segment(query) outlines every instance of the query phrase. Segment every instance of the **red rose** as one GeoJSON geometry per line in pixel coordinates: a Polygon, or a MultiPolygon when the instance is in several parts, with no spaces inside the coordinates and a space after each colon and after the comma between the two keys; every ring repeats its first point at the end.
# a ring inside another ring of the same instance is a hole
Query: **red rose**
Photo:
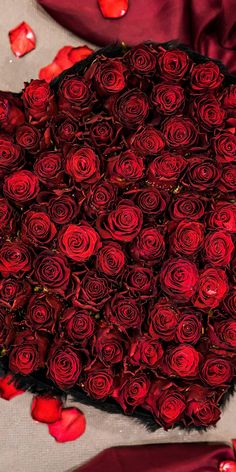
{"type": "Polygon", "coordinates": [[[124,60],[128,65],[131,71],[138,75],[145,76],[151,76],[155,73],[157,61],[157,56],[156,52],[152,46],[153,45],[149,45],[141,44],[129,50],[124,56],[124,60]]]}
{"type": "Polygon", "coordinates": [[[12,234],[14,226],[15,220],[14,216],[13,211],[7,200],[4,198],[0,198],[0,232],[5,234],[9,231],[12,234]]]}
{"type": "Polygon", "coordinates": [[[16,98],[16,94],[13,94],[9,92],[5,92],[1,91],[0,94],[0,125],[3,130],[8,133],[12,133],[17,126],[19,126],[25,122],[25,117],[22,108],[22,104],[20,98],[16,98]]]}
{"type": "Polygon", "coordinates": [[[230,262],[232,258],[234,250],[234,244],[230,235],[224,231],[220,230],[208,234],[205,240],[204,246],[205,252],[205,260],[214,266],[227,266],[230,262]]]}
{"type": "Polygon", "coordinates": [[[191,422],[196,426],[202,426],[206,427],[211,425],[215,425],[220,418],[221,412],[219,408],[211,401],[206,399],[205,401],[192,401],[188,403],[186,413],[191,418],[191,422]]]}
{"type": "Polygon", "coordinates": [[[15,311],[21,309],[28,301],[30,297],[31,293],[31,287],[29,283],[25,280],[20,279],[16,279],[12,277],[7,277],[9,278],[4,278],[0,280],[0,305],[4,306],[7,310],[11,311],[15,311]]]}
{"type": "Polygon", "coordinates": [[[235,318],[236,318],[236,287],[235,289],[231,289],[226,297],[223,302],[223,307],[224,311],[225,311],[235,318]]]}
{"type": "Polygon", "coordinates": [[[58,106],[60,111],[68,114],[75,118],[82,116],[90,111],[94,100],[94,95],[91,91],[90,84],[82,77],[77,76],[71,77],[66,76],[64,80],[62,80],[59,86],[58,92],[59,100],[58,106]]]}
{"type": "Polygon", "coordinates": [[[186,259],[177,258],[173,258],[168,260],[163,264],[160,277],[162,290],[170,296],[176,300],[184,302],[189,300],[194,294],[197,288],[198,281],[199,277],[197,268],[195,264],[191,262],[186,259]]]}
{"type": "Polygon", "coordinates": [[[199,280],[198,287],[193,300],[193,304],[194,306],[203,310],[207,310],[216,308],[224,298],[226,296],[228,289],[228,282],[227,277],[225,273],[222,269],[214,268],[209,268],[204,270],[200,275],[199,280]]]}
{"type": "Polygon", "coordinates": [[[26,324],[33,330],[37,330],[44,331],[51,333],[55,332],[55,326],[60,314],[62,309],[62,305],[58,298],[55,297],[55,296],[43,293],[37,293],[31,297],[28,303],[27,310],[25,317],[26,324]]]}
{"type": "Polygon", "coordinates": [[[143,337],[135,339],[130,346],[129,359],[134,365],[140,366],[140,364],[144,364],[144,366],[150,369],[155,369],[159,366],[161,357],[163,356],[163,348],[160,342],[156,339],[147,336],[143,336],[143,337]]]}
{"type": "Polygon", "coordinates": [[[119,332],[110,327],[105,327],[100,329],[99,329],[95,337],[93,346],[94,350],[98,357],[101,362],[106,366],[108,366],[122,362],[123,356],[123,339],[119,332]]]}
{"type": "Polygon", "coordinates": [[[233,112],[236,105],[236,86],[233,84],[229,86],[224,88],[223,94],[223,98],[222,103],[223,101],[223,106],[227,109],[231,110],[232,108],[233,112]]]}
{"type": "Polygon", "coordinates": [[[218,322],[220,321],[214,321],[213,319],[213,326],[209,327],[212,328],[211,332],[209,333],[210,337],[212,340],[213,344],[218,346],[222,348],[222,349],[235,350],[236,346],[236,320],[234,319],[229,319],[218,322]]]}
{"type": "Polygon", "coordinates": [[[199,353],[193,346],[186,344],[181,344],[176,347],[171,348],[167,349],[165,356],[163,367],[163,371],[168,375],[174,375],[178,377],[184,378],[193,377],[197,376],[199,371],[199,363],[201,358],[199,353]]]}
{"type": "Polygon", "coordinates": [[[35,153],[39,150],[40,150],[41,145],[42,137],[39,131],[35,126],[28,124],[24,124],[17,128],[16,133],[16,141],[22,148],[27,150],[30,153],[35,153]]]}
{"type": "Polygon", "coordinates": [[[13,143],[9,137],[0,136],[0,178],[3,178],[7,174],[11,173],[11,172],[21,168],[24,163],[24,156],[21,151],[21,149],[19,145],[13,143]]]}
{"type": "Polygon", "coordinates": [[[101,242],[98,234],[89,224],[85,224],[81,223],[80,225],[70,224],[59,231],[58,242],[59,250],[69,258],[78,263],[82,263],[87,261],[92,255],[96,254],[98,250],[101,246],[101,242]]]}
{"type": "Polygon", "coordinates": [[[105,308],[105,317],[111,324],[118,325],[121,330],[132,328],[140,328],[142,323],[144,314],[142,307],[136,300],[127,295],[117,294],[105,308]]]}
{"type": "Polygon", "coordinates": [[[105,367],[101,364],[94,364],[92,368],[88,369],[86,376],[84,387],[85,391],[93,398],[97,400],[102,399],[106,399],[108,395],[111,395],[114,389],[114,385],[113,374],[110,369],[105,367]]]}
{"type": "Polygon", "coordinates": [[[157,228],[153,227],[149,227],[141,230],[139,234],[135,240],[131,248],[131,252],[133,257],[136,261],[142,261],[149,265],[153,265],[162,260],[164,256],[165,252],[165,241],[163,236],[161,232],[157,228]]]}
{"type": "Polygon", "coordinates": [[[156,277],[153,272],[151,268],[143,267],[138,265],[134,265],[129,267],[126,275],[125,282],[125,286],[132,295],[144,300],[155,295],[157,291],[156,286],[156,277]]]}
{"type": "MultiPolygon", "coordinates": [[[[125,79],[126,72],[126,68],[119,59],[106,59],[104,62],[101,58],[101,62],[96,61],[94,76],[95,87],[98,92],[103,95],[108,95],[118,93],[124,89],[126,85],[126,77],[125,79]]],[[[86,73],[89,74],[89,71],[86,73]]]]}
{"type": "Polygon", "coordinates": [[[72,177],[75,182],[79,183],[84,182],[89,184],[94,183],[98,180],[100,176],[99,169],[99,160],[92,148],[88,147],[80,147],[74,144],[66,156],[65,161],[65,171],[72,177]]]}
{"type": "Polygon", "coordinates": [[[109,300],[110,296],[111,290],[108,285],[107,279],[104,278],[93,272],[87,272],[87,274],[83,277],[80,288],[80,292],[77,304],[78,307],[96,312],[103,308],[104,304],[109,300]]]}
{"type": "Polygon", "coordinates": [[[97,270],[109,277],[116,277],[120,275],[124,268],[126,260],[126,256],[122,248],[118,243],[113,242],[109,242],[103,245],[99,251],[97,256],[96,263],[97,270]]]}
{"type": "Polygon", "coordinates": [[[214,62],[210,61],[208,62],[202,63],[194,66],[191,71],[191,75],[190,79],[191,83],[191,88],[194,92],[199,93],[207,93],[213,90],[214,91],[219,88],[223,80],[223,74],[221,74],[218,65],[214,62]]]}
{"type": "Polygon", "coordinates": [[[71,117],[69,117],[63,114],[58,114],[54,119],[51,124],[51,127],[52,131],[55,141],[58,146],[62,145],[65,143],[72,143],[76,140],[76,136],[78,132],[78,125],[76,121],[71,117]]]}
{"type": "Polygon", "coordinates": [[[180,81],[185,76],[189,68],[190,62],[189,58],[186,52],[176,49],[165,50],[160,48],[161,49],[158,55],[158,62],[160,74],[163,78],[169,81],[175,81],[173,82],[180,81]]]}
{"type": "Polygon", "coordinates": [[[3,277],[7,277],[10,275],[14,275],[23,276],[25,273],[30,271],[31,267],[31,254],[29,250],[26,245],[19,241],[13,242],[5,242],[0,250],[0,271],[3,277]]]}
{"type": "Polygon", "coordinates": [[[120,187],[125,187],[130,184],[132,184],[142,179],[144,175],[144,163],[143,158],[139,157],[133,151],[129,150],[121,154],[109,158],[107,164],[107,176],[110,182],[114,183],[120,187]]]}
{"type": "Polygon", "coordinates": [[[235,204],[227,201],[218,201],[214,203],[212,211],[210,212],[208,224],[209,224],[210,228],[218,228],[223,229],[231,233],[236,232],[236,209],[235,204]]]}
{"type": "Polygon", "coordinates": [[[164,339],[162,340],[166,341],[171,341],[174,339],[180,316],[179,311],[165,298],[161,299],[154,305],[149,314],[148,321],[148,330],[151,337],[164,339]]]}
{"type": "Polygon", "coordinates": [[[165,428],[169,428],[175,424],[176,422],[180,422],[183,417],[184,412],[186,407],[186,403],[185,396],[178,390],[176,386],[173,387],[165,385],[164,382],[158,381],[152,384],[145,402],[145,408],[151,411],[155,418],[157,423],[165,427],[165,428]]]}
{"type": "Polygon", "coordinates": [[[105,147],[109,149],[110,146],[114,145],[118,137],[120,130],[120,128],[115,128],[113,123],[111,120],[107,119],[102,119],[104,120],[98,120],[93,123],[89,131],[89,135],[94,146],[98,148],[105,148],[105,147]]]}
{"type": "Polygon", "coordinates": [[[190,118],[180,116],[176,116],[168,119],[164,124],[163,129],[163,133],[167,143],[169,147],[179,150],[188,148],[195,145],[198,139],[198,132],[193,122],[190,118]]]}
{"type": "Polygon", "coordinates": [[[34,272],[36,280],[44,287],[48,288],[50,290],[54,291],[63,296],[66,289],[68,285],[70,276],[70,269],[65,258],[61,255],[56,253],[47,251],[43,251],[35,260],[34,264],[35,272],[34,272]]]}
{"type": "Polygon", "coordinates": [[[129,413],[129,414],[133,413],[136,408],[137,407],[143,404],[148,393],[150,386],[150,382],[145,373],[139,373],[141,374],[129,375],[125,375],[121,381],[120,387],[116,389],[112,395],[121,406],[125,413],[129,413]]]}
{"type": "Polygon", "coordinates": [[[236,192],[236,165],[230,164],[228,164],[223,167],[220,181],[218,187],[221,192],[226,193],[236,192]]]}
{"type": "Polygon", "coordinates": [[[169,190],[173,188],[177,184],[179,179],[181,175],[185,169],[187,164],[184,157],[166,152],[160,156],[156,157],[149,165],[147,169],[147,177],[149,182],[155,184],[158,188],[163,189],[169,190]]]}
{"type": "Polygon", "coordinates": [[[179,222],[174,233],[170,239],[171,248],[176,255],[188,256],[195,255],[201,248],[203,243],[204,237],[204,225],[198,222],[192,221],[183,220],[182,222],[179,222]]]}
{"type": "Polygon", "coordinates": [[[183,219],[194,220],[198,220],[203,217],[205,208],[204,201],[201,196],[196,194],[190,193],[183,193],[176,196],[176,200],[173,200],[169,210],[171,218],[175,221],[182,221],[183,219]]]}
{"type": "Polygon", "coordinates": [[[161,193],[159,190],[151,186],[139,190],[135,190],[136,199],[136,203],[139,208],[140,208],[142,212],[148,215],[160,215],[165,212],[166,206],[166,201],[165,199],[166,195],[161,193]]]}
{"type": "Polygon", "coordinates": [[[211,355],[209,355],[205,360],[202,367],[201,372],[201,376],[204,382],[212,387],[218,387],[227,384],[231,381],[234,374],[234,370],[233,366],[229,360],[211,355]]]}
{"type": "Polygon", "coordinates": [[[64,176],[62,160],[62,154],[57,151],[48,151],[41,154],[38,158],[34,165],[34,171],[39,180],[48,187],[59,187],[63,186],[64,182],[64,176]]]}
{"type": "Polygon", "coordinates": [[[113,104],[112,113],[117,121],[125,127],[131,129],[135,129],[144,124],[145,121],[149,113],[149,105],[147,96],[139,89],[133,89],[127,91],[118,97],[113,104]]]}
{"type": "Polygon", "coordinates": [[[56,235],[57,231],[55,225],[51,222],[49,218],[45,213],[41,212],[35,212],[30,210],[25,213],[24,218],[22,223],[21,234],[21,239],[27,243],[31,243],[36,246],[41,246],[46,247],[52,240],[56,235]]]}
{"type": "Polygon", "coordinates": [[[48,364],[48,370],[47,374],[59,388],[63,390],[67,390],[73,387],[77,382],[79,378],[81,372],[82,364],[79,353],[74,349],[72,349],[67,343],[59,342],[52,346],[48,355],[47,366],[48,364]]]}
{"type": "Polygon", "coordinates": [[[48,342],[47,339],[37,334],[27,330],[25,330],[18,334],[14,340],[14,344],[10,352],[9,359],[9,367],[12,372],[18,374],[28,375],[37,370],[44,367],[46,351],[48,342]]]}
{"type": "Polygon", "coordinates": [[[11,200],[17,205],[22,205],[27,204],[31,202],[36,198],[38,194],[40,189],[38,179],[38,177],[31,172],[27,170],[21,170],[14,173],[5,178],[3,189],[5,196],[11,200]]]}
{"type": "Polygon", "coordinates": [[[143,218],[141,210],[129,200],[121,200],[118,205],[116,209],[113,210],[108,214],[104,216],[99,216],[97,220],[97,224],[98,230],[102,238],[109,239],[109,238],[123,242],[129,242],[133,240],[137,235],[140,231],[143,222],[143,218]]]}
{"type": "Polygon", "coordinates": [[[46,81],[36,79],[31,81],[28,85],[27,83],[23,92],[22,97],[24,104],[26,112],[29,118],[29,122],[34,125],[41,124],[49,119],[55,110],[55,102],[53,90],[48,83],[44,82],[46,81]]]}
{"type": "Polygon", "coordinates": [[[100,181],[91,187],[90,186],[89,192],[87,197],[87,201],[85,204],[86,212],[90,213],[95,216],[100,213],[104,213],[111,208],[115,200],[116,196],[116,190],[115,186],[110,183],[106,181],[100,181]]]}
{"type": "Polygon", "coordinates": [[[230,132],[224,131],[219,134],[215,137],[213,142],[217,161],[223,164],[227,164],[226,163],[235,161],[236,151],[236,136],[230,132]]]}
{"type": "Polygon", "coordinates": [[[60,324],[62,332],[69,341],[78,344],[86,344],[94,333],[95,327],[95,320],[88,311],[84,310],[79,310],[76,308],[67,308],[64,312],[60,318],[60,324]]]}
{"type": "Polygon", "coordinates": [[[49,202],[48,208],[48,212],[50,217],[53,222],[57,224],[64,225],[70,223],[77,215],[79,210],[78,205],[74,199],[68,194],[65,194],[58,197],[51,198],[49,202]]]}
{"type": "Polygon", "coordinates": [[[196,344],[199,340],[201,336],[202,332],[202,328],[201,315],[198,313],[190,313],[186,312],[188,313],[184,313],[180,320],[179,320],[175,335],[177,342],[184,343],[192,344],[196,344]]]}
{"type": "Polygon", "coordinates": [[[165,146],[165,142],[163,134],[158,130],[152,126],[145,126],[140,129],[134,134],[129,138],[129,143],[134,150],[139,153],[145,156],[148,155],[155,155],[161,153],[165,146]]]}
{"type": "Polygon", "coordinates": [[[162,83],[153,86],[151,97],[151,101],[158,111],[166,115],[173,114],[178,110],[182,110],[184,105],[185,99],[184,89],[178,85],[162,83]]]}
{"type": "Polygon", "coordinates": [[[15,335],[15,328],[14,323],[15,319],[13,314],[6,311],[1,307],[0,310],[0,344],[1,348],[9,350],[8,349],[11,345],[14,339],[15,335]]]}
{"type": "Polygon", "coordinates": [[[224,121],[225,117],[225,112],[218,101],[214,96],[209,95],[200,99],[195,101],[194,106],[196,110],[197,119],[201,127],[207,131],[212,131],[223,126],[224,121]]]}
{"type": "Polygon", "coordinates": [[[220,177],[220,169],[217,165],[212,159],[201,157],[192,157],[189,162],[188,170],[183,179],[183,184],[187,187],[194,189],[198,191],[205,191],[209,189],[209,188],[213,188],[220,177]]]}

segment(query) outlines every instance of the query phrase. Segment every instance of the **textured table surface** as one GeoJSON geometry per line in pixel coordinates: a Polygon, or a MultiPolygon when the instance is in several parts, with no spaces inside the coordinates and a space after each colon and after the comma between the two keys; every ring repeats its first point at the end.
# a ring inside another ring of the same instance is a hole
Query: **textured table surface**
{"type": "MultiPolygon", "coordinates": [[[[226,407],[218,426],[203,433],[193,432],[189,433],[178,430],[174,430],[170,432],[158,431],[154,433],[147,432],[144,427],[133,420],[120,415],[110,415],[90,407],[80,406],[86,415],[87,427],[85,434],[77,441],[64,444],[57,444],[47,431],[47,426],[33,422],[29,414],[30,409],[31,395],[25,394],[7,402],[0,399],[0,472],[68,472],[103,449],[111,446],[154,443],[162,442],[205,441],[227,441],[236,436],[236,395],[226,407]]],[[[22,87],[24,81],[37,77],[38,70],[52,60],[59,48],[65,45],[77,45],[85,43],[56,24],[33,0],[0,0],[0,89],[5,90],[19,91],[22,87]],[[28,22],[35,32],[37,37],[37,48],[22,59],[18,59],[11,53],[8,37],[8,31],[22,21],[28,22]]]]}

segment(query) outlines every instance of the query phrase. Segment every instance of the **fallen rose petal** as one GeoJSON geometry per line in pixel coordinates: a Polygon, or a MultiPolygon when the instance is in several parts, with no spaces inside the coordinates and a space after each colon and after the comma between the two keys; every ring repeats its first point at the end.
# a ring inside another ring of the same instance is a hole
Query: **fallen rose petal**
{"type": "Polygon", "coordinates": [[[57,64],[54,62],[52,62],[52,63],[40,69],[39,74],[39,79],[44,80],[49,83],[52,80],[59,75],[62,71],[61,67],[57,64]]]}
{"type": "Polygon", "coordinates": [[[74,64],[86,58],[92,53],[95,52],[87,46],[79,46],[81,47],[73,48],[72,48],[68,55],[69,60],[74,64]]]}
{"type": "Polygon", "coordinates": [[[69,58],[69,54],[73,48],[72,46],[65,46],[61,48],[56,55],[53,61],[55,63],[63,70],[64,70],[71,67],[73,64],[73,63],[69,58]]]}
{"type": "Polygon", "coordinates": [[[85,416],[81,411],[76,408],[66,408],[62,410],[61,415],[61,419],[53,423],[48,425],[49,433],[54,437],[57,442],[64,442],[76,440],[78,438],[85,432],[86,424],[85,416]]]}
{"type": "Polygon", "coordinates": [[[61,400],[53,397],[47,397],[35,396],[32,401],[31,410],[31,415],[34,420],[40,422],[50,424],[48,423],[53,423],[57,421],[61,418],[62,404],[61,400]]]}
{"type": "Polygon", "coordinates": [[[122,17],[127,13],[128,7],[128,0],[98,0],[98,3],[102,13],[105,18],[118,18],[122,17]]]}
{"type": "Polygon", "coordinates": [[[17,388],[14,383],[13,378],[11,374],[7,374],[5,377],[1,378],[0,379],[0,398],[7,400],[10,400],[16,396],[17,396],[24,393],[24,391],[17,388]]]}
{"type": "Polygon", "coordinates": [[[232,461],[224,461],[220,463],[219,468],[219,472],[236,472],[236,462],[232,461]]]}
{"type": "Polygon", "coordinates": [[[17,57],[21,57],[28,53],[35,48],[36,40],[35,35],[33,31],[29,25],[25,22],[23,22],[20,24],[15,28],[9,31],[9,37],[12,51],[17,57]]]}

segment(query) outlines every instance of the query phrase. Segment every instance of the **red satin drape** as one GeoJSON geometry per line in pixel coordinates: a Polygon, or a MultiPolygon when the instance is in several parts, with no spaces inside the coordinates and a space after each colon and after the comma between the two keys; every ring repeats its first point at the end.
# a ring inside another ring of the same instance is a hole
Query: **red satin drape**
{"type": "Polygon", "coordinates": [[[202,54],[221,60],[229,69],[232,73],[236,73],[236,58],[235,54],[236,44],[236,0],[129,0],[129,9],[126,15],[120,19],[110,20],[103,17],[96,0],[37,0],[41,5],[60,23],[84,39],[100,46],[106,45],[117,40],[133,45],[146,40],[152,40],[158,42],[163,42],[173,39],[183,42],[202,54]]]}

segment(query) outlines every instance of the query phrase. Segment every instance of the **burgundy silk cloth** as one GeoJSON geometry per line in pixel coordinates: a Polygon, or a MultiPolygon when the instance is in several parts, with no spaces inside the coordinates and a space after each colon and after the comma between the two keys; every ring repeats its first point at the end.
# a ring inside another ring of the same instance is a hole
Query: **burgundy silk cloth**
{"type": "Polygon", "coordinates": [[[127,13],[124,17],[117,19],[107,19],[103,17],[96,0],[37,0],[41,5],[60,23],[75,33],[80,37],[97,45],[102,46],[109,44],[117,40],[122,41],[129,45],[134,45],[147,40],[162,42],[174,39],[184,43],[202,54],[222,61],[232,73],[236,73],[236,58],[235,54],[236,44],[236,0],[129,0],[129,8],[127,13]]]}
{"type": "MultiPolygon", "coordinates": [[[[166,444],[110,448],[103,451],[90,461],[77,469],[76,472],[129,472],[133,471],[138,472],[219,472],[219,466],[222,461],[234,461],[234,455],[233,450],[228,446],[224,444],[192,443],[188,444],[166,444]]],[[[224,469],[230,472],[231,469],[224,469]]]]}

